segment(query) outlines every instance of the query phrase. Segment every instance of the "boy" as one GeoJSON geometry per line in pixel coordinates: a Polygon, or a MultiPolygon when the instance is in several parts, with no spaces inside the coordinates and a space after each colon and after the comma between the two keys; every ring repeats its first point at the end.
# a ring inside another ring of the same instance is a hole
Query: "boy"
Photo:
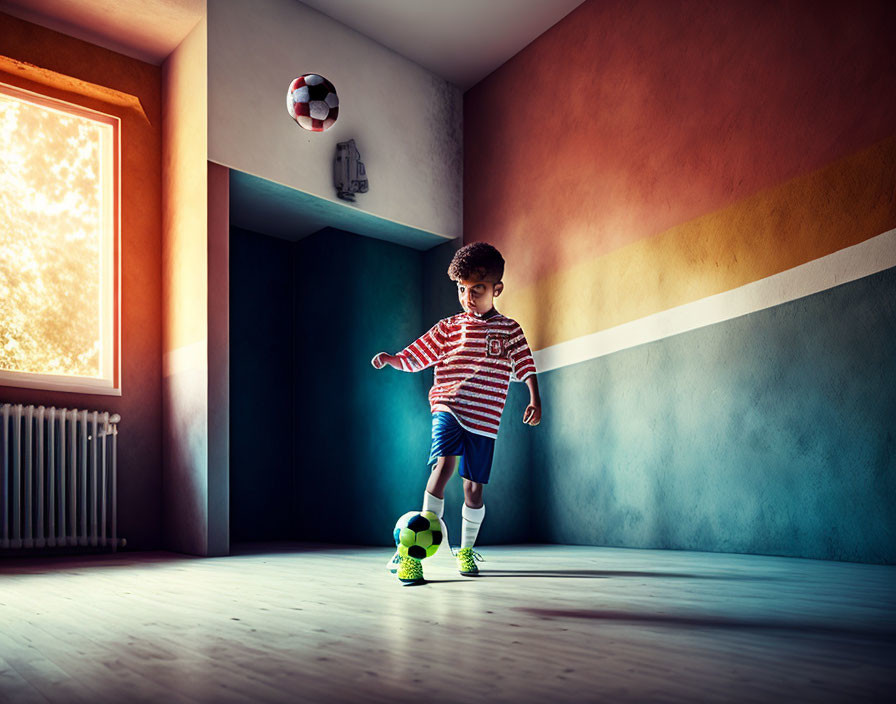
{"type": "MultiPolygon", "coordinates": [[[[526,383],[530,393],[530,402],[523,415],[523,422],[536,427],[541,420],[541,405],[534,362],[523,332],[518,323],[498,313],[492,302],[503,292],[504,259],[492,245],[476,242],[463,247],[456,253],[448,269],[448,275],[456,284],[463,313],[441,320],[419,339],[397,354],[378,353],[370,362],[377,370],[387,365],[402,371],[415,372],[435,365],[433,386],[429,393],[432,416],[432,447],[428,464],[434,465],[425,490],[422,510],[433,511],[441,520],[444,507],[444,489],[459,463],[465,498],[462,514],[462,543],[456,557],[459,572],[465,576],[476,576],[479,572],[474,560],[482,558],[472,550],[485,513],[482,495],[484,485],[488,482],[497,432],[511,379],[526,383]]],[[[396,552],[392,564],[397,566],[398,579],[405,584],[423,582],[421,561],[411,557],[401,558],[396,552]]]]}

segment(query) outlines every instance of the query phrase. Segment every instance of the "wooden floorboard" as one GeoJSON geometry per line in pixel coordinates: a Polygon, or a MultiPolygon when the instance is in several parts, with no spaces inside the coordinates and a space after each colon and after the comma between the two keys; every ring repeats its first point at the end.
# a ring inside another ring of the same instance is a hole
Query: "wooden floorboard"
{"type": "Polygon", "coordinates": [[[472,579],[459,576],[447,551],[424,561],[427,584],[404,588],[384,568],[388,550],[315,544],[238,545],[230,557],[201,559],[160,552],[0,560],[0,702],[463,702],[662,702],[879,701],[896,688],[896,567],[759,556],[567,546],[507,546],[483,548],[482,576],[472,579]]]}

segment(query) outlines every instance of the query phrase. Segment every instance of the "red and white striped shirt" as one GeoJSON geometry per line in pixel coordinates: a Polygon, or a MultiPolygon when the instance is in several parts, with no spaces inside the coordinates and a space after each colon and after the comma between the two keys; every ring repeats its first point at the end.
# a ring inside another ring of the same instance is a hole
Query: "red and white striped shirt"
{"type": "Polygon", "coordinates": [[[461,426],[472,432],[490,437],[496,437],[510,381],[524,381],[536,372],[534,361],[523,331],[517,322],[500,314],[484,319],[465,312],[440,321],[427,332],[396,355],[400,360],[403,371],[416,372],[435,365],[433,386],[428,395],[432,412],[447,407],[461,426]]]}

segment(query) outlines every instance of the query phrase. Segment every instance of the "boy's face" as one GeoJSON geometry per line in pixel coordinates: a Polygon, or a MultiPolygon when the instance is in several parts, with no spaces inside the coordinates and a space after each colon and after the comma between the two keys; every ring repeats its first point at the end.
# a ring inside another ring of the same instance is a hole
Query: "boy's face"
{"type": "Polygon", "coordinates": [[[459,301],[465,312],[480,316],[490,311],[493,306],[493,299],[499,295],[503,289],[503,282],[495,281],[472,274],[469,279],[456,280],[459,301]]]}

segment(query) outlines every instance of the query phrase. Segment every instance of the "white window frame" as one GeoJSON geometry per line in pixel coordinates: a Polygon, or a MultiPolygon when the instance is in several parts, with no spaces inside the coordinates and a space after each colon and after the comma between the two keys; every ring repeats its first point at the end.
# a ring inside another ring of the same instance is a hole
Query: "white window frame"
{"type": "Polygon", "coordinates": [[[121,396],[121,333],[120,314],[121,286],[120,251],[121,189],[120,118],[72,103],[30,91],[0,82],[0,92],[8,96],[47,108],[83,117],[111,126],[111,139],[103,144],[104,157],[100,175],[101,183],[111,179],[111,199],[103,198],[103,226],[101,298],[103,302],[100,320],[100,332],[102,347],[100,359],[101,377],[94,377],[48,374],[0,369],[0,386],[20,387],[56,391],[121,396]]]}

